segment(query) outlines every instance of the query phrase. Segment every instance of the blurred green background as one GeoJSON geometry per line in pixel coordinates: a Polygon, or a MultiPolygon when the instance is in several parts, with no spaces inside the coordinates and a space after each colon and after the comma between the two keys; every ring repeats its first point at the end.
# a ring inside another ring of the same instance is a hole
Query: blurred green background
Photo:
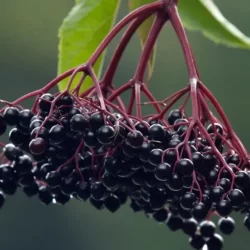
{"type": "MultiPolygon", "coordinates": [[[[175,250],[190,249],[186,238],[181,232],[173,233],[169,232],[166,226],[157,224],[145,218],[143,214],[134,214],[128,207],[124,207],[114,215],[106,211],[96,211],[87,204],[73,201],[64,206],[42,206],[37,199],[30,199],[19,193],[13,197],[8,197],[6,204],[0,213],[0,243],[1,249],[50,250],[60,249],[89,250],[129,250],[141,250],[164,249],[175,250]]],[[[74,0],[45,0],[41,1],[27,0],[0,0],[0,98],[12,100],[25,93],[40,87],[56,76],[57,64],[57,30],[63,19],[74,3],[74,0]]],[[[206,39],[198,33],[188,32],[194,52],[197,59],[203,82],[208,86],[223,106],[233,126],[246,146],[250,150],[249,116],[250,97],[250,51],[231,49],[217,45],[206,39]]],[[[150,87],[156,96],[161,99],[188,83],[187,74],[182,54],[173,31],[168,26],[161,35],[158,48],[158,54],[155,71],[150,87]]],[[[250,36],[250,4],[248,0],[228,1],[217,0],[216,2],[221,8],[226,16],[246,33],[250,36]]],[[[140,51],[139,41],[135,39],[129,48],[119,70],[116,80],[119,84],[125,83],[133,75],[140,51]]],[[[225,250],[244,249],[250,244],[249,234],[242,226],[242,218],[237,218],[237,232],[232,236],[226,238],[225,250]]],[[[126,1],[122,0],[123,3],[119,18],[128,11],[126,1]]],[[[111,45],[111,49],[115,47],[115,43],[111,45]]]]}

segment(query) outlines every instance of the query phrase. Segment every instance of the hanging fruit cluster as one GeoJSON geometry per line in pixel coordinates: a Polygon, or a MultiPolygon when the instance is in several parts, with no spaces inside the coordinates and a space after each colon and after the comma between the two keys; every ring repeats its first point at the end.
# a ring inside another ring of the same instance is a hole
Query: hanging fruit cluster
{"type": "Polygon", "coordinates": [[[210,250],[223,249],[223,239],[216,231],[216,225],[209,219],[214,215],[219,217],[218,226],[222,233],[231,234],[234,229],[234,221],[229,215],[234,211],[245,214],[244,224],[250,231],[250,182],[249,155],[232,128],[219,103],[208,89],[201,82],[190,47],[177,11],[177,1],[165,0],[146,5],[132,12],[116,25],[100,45],[87,63],[66,72],[42,88],[26,95],[12,102],[1,101],[3,106],[0,112],[0,135],[8,134],[8,143],[0,143],[3,150],[1,155],[2,163],[0,167],[0,205],[4,205],[5,195],[13,195],[19,187],[28,197],[37,196],[41,202],[47,205],[51,203],[65,204],[71,199],[89,201],[97,209],[106,208],[113,213],[128,201],[135,212],[142,211],[149,217],[160,223],[166,223],[170,230],[175,231],[180,229],[190,237],[190,244],[195,249],[206,247],[210,250]],[[189,74],[188,86],[160,101],[155,98],[144,83],[144,77],[149,58],[162,28],[168,20],[172,24],[183,50],[189,74]],[[151,15],[156,16],[142,53],[134,76],[118,89],[113,83],[113,77],[123,53],[132,36],[141,24],[151,15]],[[95,62],[111,41],[128,23],[129,25],[120,42],[102,79],[97,78],[93,69],[95,62]],[[69,78],[67,89],[60,93],[51,94],[51,89],[64,79],[69,78]],[[93,86],[81,93],[80,89],[87,76],[93,80],[93,86]],[[30,98],[35,98],[32,109],[24,109],[20,103],[30,98]],[[155,114],[145,114],[146,104],[154,106],[155,114]],[[126,92],[130,94],[129,105],[125,105],[121,96],[126,92]],[[70,87],[77,74],[82,76],[75,88],[70,87]],[[191,103],[192,110],[190,115],[187,110],[187,102],[191,103]],[[142,105],[141,100],[142,94],[149,100],[142,105]],[[216,116],[210,110],[211,104],[216,111],[216,116]],[[177,106],[180,100],[182,104],[177,106]]]}

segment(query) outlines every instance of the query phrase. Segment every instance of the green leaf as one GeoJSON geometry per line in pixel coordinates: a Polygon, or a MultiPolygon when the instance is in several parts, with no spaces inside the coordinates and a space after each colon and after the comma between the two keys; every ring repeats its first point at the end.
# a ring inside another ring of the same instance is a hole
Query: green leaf
{"type": "Polygon", "coordinates": [[[214,42],[223,44],[232,47],[245,48],[250,49],[250,39],[246,36],[224,17],[218,8],[212,0],[180,0],[178,10],[179,8],[180,15],[184,23],[185,27],[195,30],[199,30],[207,37],[214,41],[214,42]]]}
{"type": "MultiPolygon", "coordinates": [[[[59,51],[58,74],[62,73],[69,69],[87,62],[92,54],[110,30],[116,18],[118,10],[120,4],[120,0],[76,0],[76,4],[72,9],[64,20],[59,30],[59,51]]],[[[99,76],[101,72],[102,66],[104,59],[104,52],[94,66],[95,73],[99,76]]],[[[81,92],[92,84],[91,78],[86,78],[84,84],[81,88],[81,92]]],[[[59,90],[62,91],[66,88],[68,82],[68,78],[59,84],[59,90]]],[[[79,82],[80,77],[76,76],[71,87],[71,89],[79,82]]]]}
{"type": "MultiPolygon", "coordinates": [[[[139,27],[138,32],[140,39],[142,47],[143,48],[147,38],[149,32],[154,19],[153,15],[152,17],[150,17],[139,27]]],[[[130,11],[131,11],[142,6],[143,5],[150,3],[155,2],[155,0],[128,0],[129,2],[129,7],[130,11]]],[[[156,52],[156,45],[154,48],[148,64],[149,69],[148,74],[148,79],[150,79],[152,75],[154,67],[156,52]]]]}

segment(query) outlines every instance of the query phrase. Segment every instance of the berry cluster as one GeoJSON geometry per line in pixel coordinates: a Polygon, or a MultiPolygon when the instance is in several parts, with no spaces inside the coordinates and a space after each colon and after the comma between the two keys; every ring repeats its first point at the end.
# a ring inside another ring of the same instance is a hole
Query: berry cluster
{"type": "Polygon", "coordinates": [[[250,232],[250,162],[248,153],[233,130],[219,103],[199,79],[197,68],[174,4],[165,0],[147,5],[129,15],[119,23],[104,40],[87,63],[66,72],[41,89],[30,93],[12,102],[0,101],[4,105],[0,112],[0,137],[8,132],[8,143],[0,143],[3,149],[1,156],[2,162],[0,169],[0,206],[4,205],[5,195],[13,195],[19,187],[28,197],[37,196],[43,204],[64,204],[73,199],[88,201],[99,210],[105,208],[111,212],[115,212],[129,200],[131,210],[144,212],[147,217],[152,218],[159,223],[165,223],[172,232],[180,229],[190,237],[190,245],[195,249],[219,250],[223,248],[223,239],[216,231],[216,226],[211,220],[211,216],[219,216],[218,227],[223,234],[231,234],[234,230],[235,224],[230,214],[235,211],[245,215],[244,224],[250,232]],[[162,27],[170,19],[184,51],[190,78],[188,86],[161,101],[157,101],[143,82],[147,64],[154,45],[162,27]],[[116,89],[113,83],[113,78],[122,54],[133,34],[142,22],[153,13],[157,13],[156,19],[150,32],[134,76],[130,81],[116,89]],[[97,79],[93,66],[100,55],[113,38],[124,26],[131,23],[118,46],[106,72],[101,80],[97,79]],[[62,80],[70,76],[70,80],[65,91],[51,95],[51,89],[62,80]],[[35,96],[34,106],[29,110],[22,107],[21,102],[35,96]],[[87,76],[93,80],[93,86],[80,93],[82,87],[87,76]],[[151,104],[156,111],[152,114],[148,114],[146,109],[142,109],[151,104]],[[127,108],[122,97],[125,92],[130,96],[127,108]],[[79,83],[72,87],[76,74],[82,74],[79,83]],[[192,111],[188,112],[187,104],[190,100],[192,111]],[[211,112],[209,104],[216,110],[216,116],[211,112]],[[149,100],[141,104],[141,95],[149,100]],[[181,105],[177,106],[178,101],[182,101],[181,105]]]}

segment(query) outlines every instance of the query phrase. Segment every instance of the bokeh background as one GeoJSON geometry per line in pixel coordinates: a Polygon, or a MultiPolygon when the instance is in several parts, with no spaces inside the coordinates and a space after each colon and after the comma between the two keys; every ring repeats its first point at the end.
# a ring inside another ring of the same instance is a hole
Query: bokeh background
{"type": "MultiPolygon", "coordinates": [[[[186,237],[180,232],[172,233],[163,225],[158,225],[152,221],[145,218],[143,214],[135,214],[126,206],[115,214],[111,214],[106,211],[95,211],[89,204],[73,201],[64,206],[42,206],[37,199],[29,199],[20,193],[13,197],[8,197],[6,205],[0,212],[0,241],[1,249],[8,250],[24,249],[29,250],[70,250],[118,250],[144,250],[161,249],[178,250],[189,249],[186,237]]],[[[41,1],[27,0],[0,0],[0,98],[12,100],[25,93],[40,87],[56,76],[57,66],[57,31],[63,19],[73,5],[74,0],[45,0],[41,1]]],[[[223,106],[233,126],[246,146],[250,150],[249,116],[250,98],[250,52],[245,50],[231,49],[215,44],[204,38],[200,33],[188,33],[197,60],[203,81],[211,90],[223,106]]],[[[158,54],[154,76],[151,82],[151,89],[158,98],[162,99],[174,91],[184,86],[187,82],[187,74],[180,48],[174,34],[168,26],[161,35],[158,48],[158,54]]],[[[250,36],[250,4],[248,0],[228,1],[217,0],[216,2],[221,8],[224,14],[243,31],[250,36]]],[[[119,84],[124,83],[131,77],[134,72],[140,50],[139,42],[135,38],[128,50],[117,75],[116,80],[119,84]]],[[[243,229],[242,218],[236,216],[237,224],[237,230],[233,236],[226,237],[225,250],[246,249],[250,243],[249,232],[243,229]]],[[[126,1],[122,0],[123,4],[118,18],[120,18],[128,11],[126,1]]],[[[112,50],[116,44],[112,44],[109,56],[112,50]]]]}

